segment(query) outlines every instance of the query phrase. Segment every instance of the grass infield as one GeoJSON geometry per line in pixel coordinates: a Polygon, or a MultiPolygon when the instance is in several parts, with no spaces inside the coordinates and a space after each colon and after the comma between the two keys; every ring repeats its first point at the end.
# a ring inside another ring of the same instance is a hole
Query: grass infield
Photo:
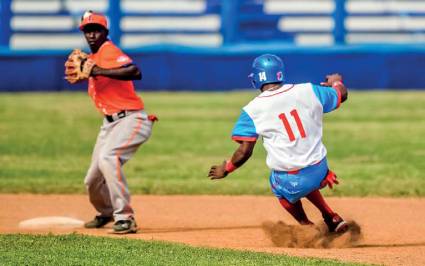
{"type": "Polygon", "coordinates": [[[343,263],[330,260],[301,258],[252,252],[218,249],[196,248],[180,244],[172,244],[156,241],[132,240],[123,238],[117,239],[77,235],[73,234],[56,236],[50,235],[41,236],[31,235],[0,235],[0,265],[128,265],[327,265],[361,265],[352,263],[343,263]]]}
{"type": "MultiPolygon", "coordinates": [[[[242,92],[198,93],[142,93],[148,112],[157,114],[161,120],[155,125],[152,137],[124,168],[133,194],[246,194],[271,195],[268,182],[269,171],[265,163],[265,154],[260,140],[250,161],[224,180],[213,182],[206,177],[209,167],[229,157],[237,146],[230,138],[231,131],[242,107],[257,94],[253,91],[242,92]]],[[[338,111],[325,115],[324,142],[327,147],[330,167],[338,174],[341,183],[334,191],[326,190],[325,194],[337,196],[425,196],[425,165],[423,161],[425,154],[425,93],[418,91],[388,91],[384,92],[350,92],[349,99],[338,111]]],[[[0,193],[85,193],[83,180],[90,161],[91,153],[102,118],[95,109],[85,92],[69,93],[38,93],[0,94],[0,193]]]]}

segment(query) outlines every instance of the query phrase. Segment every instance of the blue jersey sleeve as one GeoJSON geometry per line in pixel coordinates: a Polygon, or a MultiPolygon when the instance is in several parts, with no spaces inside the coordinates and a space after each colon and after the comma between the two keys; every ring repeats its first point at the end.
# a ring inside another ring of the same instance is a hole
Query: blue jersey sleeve
{"type": "Polygon", "coordinates": [[[323,112],[326,113],[330,112],[336,109],[340,106],[341,100],[341,94],[338,89],[316,85],[313,84],[313,90],[316,96],[322,105],[323,107],[323,112]]]}
{"type": "Polygon", "coordinates": [[[256,141],[258,137],[258,135],[256,132],[256,128],[254,123],[250,116],[243,110],[242,111],[236,123],[232,133],[232,139],[238,142],[243,141],[256,141]]]}

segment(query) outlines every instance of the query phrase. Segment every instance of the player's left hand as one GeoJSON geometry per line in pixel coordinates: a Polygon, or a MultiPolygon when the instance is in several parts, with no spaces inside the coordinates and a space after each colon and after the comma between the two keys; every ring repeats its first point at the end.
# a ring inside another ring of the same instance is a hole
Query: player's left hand
{"type": "Polygon", "coordinates": [[[227,176],[228,174],[229,173],[225,170],[226,162],[225,160],[221,165],[216,165],[212,166],[209,172],[208,177],[210,177],[211,180],[220,179],[221,179],[227,176]]]}
{"type": "Polygon", "coordinates": [[[70,55],[65,63],[65,78],[68,82],[72,84],[88,79],[92,71],[95,66],[95,62],[91,59],[89,59],[87,54],[78,49],[74,49],[70,55]]]}
{"type": "Polygon", "coordinates": [[[323,179],[321,183],[321,187],[319,188],[325,188],[323,187],[329,186],[330,189],[332,189],[334,184],[339,184],[336,174],[330,170],[328,170],[328,172],[327,176],[323,179]]]}
{"type": "Polygon", "coordinates": [[[331,74],[326,76],[326,81],[320,83],[321,86],[325,86],[329,87],[333,86],[333,83],[338,81],[341,82],[342,82],[342,76],[340,74],[336,73],[335,74],[331,74]]]}

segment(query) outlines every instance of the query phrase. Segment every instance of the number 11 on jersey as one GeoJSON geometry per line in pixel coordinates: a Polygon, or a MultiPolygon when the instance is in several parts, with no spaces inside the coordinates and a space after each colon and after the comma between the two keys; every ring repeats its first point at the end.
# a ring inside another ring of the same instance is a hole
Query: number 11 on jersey
{"type": "MultiPolygon", "coordinates": [[[[281,113],[279,116],[280,120],[282,121],[284,126],[286,130],[290,141],[295,141],[295,136],[285,113],[281,113]]],[[[302,139],[306,137],[306,134],[304,128],[297,111],[296,109],[295,109],[290,112],[291,115],[294,119],[296,123],[302,139]]]]}

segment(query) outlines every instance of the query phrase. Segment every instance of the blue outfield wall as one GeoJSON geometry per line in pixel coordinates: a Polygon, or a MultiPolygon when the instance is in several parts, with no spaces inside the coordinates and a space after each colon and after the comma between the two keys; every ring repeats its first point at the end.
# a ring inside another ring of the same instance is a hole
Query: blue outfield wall
{"type": "MultiPolygon", "coordinates": [[[[154,46],[124,51],[133,57],[135,63],[141,68],[143,75],[142,81],[136,81],[137,90],[200,91],[227,90],[249,88],[250,84],[248,78],[252,61],[255,57],[264,53],[273,53],[282,57],[286,66],[286,78],[288,83],[296,83],[307,82],[319,83],[326,74],[338,72],[344,75],[344,81],[350,88],[361,89],[425,89],[425,45],[371,45],[316,47],[297,47],[285,44],[249,44],[218,47],[219,48],[197,48],[168,45],[154,46]]],[[[64,63],[70,51],[20,51],[0,50],[0,91],[57,91],[78,89],[82,90],[86,89],[87,84],[70,85],[63,79],[64,63]]]]}

